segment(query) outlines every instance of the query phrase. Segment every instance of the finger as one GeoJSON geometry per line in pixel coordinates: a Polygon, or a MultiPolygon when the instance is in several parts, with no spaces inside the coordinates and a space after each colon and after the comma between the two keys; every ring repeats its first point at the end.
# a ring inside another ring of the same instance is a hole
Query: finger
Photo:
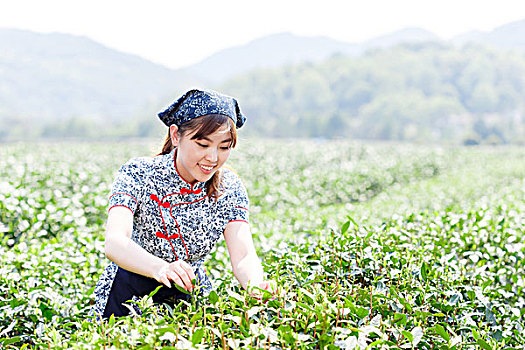
{"type": "Polygon", "coordinates": [[[184,281],[178,273],[174,271],[169,271],[168,274],[171,280],[177,284],[179,286],[189,291],[189,290],[184,281]]]}
{"type": "Polygon", "coordinates": [[[177,285],[187,290],[187,289],[182,280],[177,273],[173,272],[174,271],[169,271],[168,274],[168,276],[170,279],[172,281],[177,285]]]}
{"type": "Polygon", "coordinates": [[[177,274],[174,272],[170,270],[168,270],[167,273],[167,275],[170,280],[175,282],[179,278],[178,274],[177,274]]]}
{"type": "Polygon", "coordinates": [[[168,278],[166,277],[168,276],[164,276],[160,278],[160,282],[167,286],[169,288],[171,288],[171,283],[170,283],[168,278]]]}
{"type": "MultiPolygon", "coordinates": [[[[266,282],[263,282],[259,283],[258,287],[263,290],[268,291],[270,291],[270,287],[269,283],[265,281],[266,282]]],[[[260,291],[259,291],[260,293],[262,292],[260,291]]]]}
{"type": "Polygon", "coordinates": [[[260,288],[270,292],[275,293],[276,291],[276,286],[275,282],[271,281],[265,281],[259,284],[260,288]]]}
{"type": "Polygon", "coordinates": [[[194,286],[192,282],[193,279],[195,279],[195,275],[193,271],[193,268],[187,263],[183,261],[181,261],[177,263],[179,264],[175,264],[175,268],[178,274],[182,277],[186,284],[187,282],[192,289],[194,286]]]}
{"type": "Polygon", "coordinates": [[[180,265],[186,272],[191,280],[196,279],[195,273],[194,272],[193,267],[186,262],[181,260],[180,265]]]}
{"type": "Polygon", "coordinates": [[[186,289],[189,291],[190,291],[193,289],[193,285],[189,277],[187,272],[182,268],[178,266],[175,265],[174,268],[175,271],[178,275],[184,284],[186,289]]]}

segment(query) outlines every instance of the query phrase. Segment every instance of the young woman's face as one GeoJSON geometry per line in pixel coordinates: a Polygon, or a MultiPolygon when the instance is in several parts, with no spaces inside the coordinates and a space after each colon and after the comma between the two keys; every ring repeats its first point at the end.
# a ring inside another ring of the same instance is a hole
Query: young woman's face
{"type": "Polygon", "coordinates": [[[212,134],[202,139],[191,139],[195,132],[189,132],[182,136],[176,133],[177,127],[175,126],[170,127],[173,145],[177,146],[176,165],[179,173],[188,183],[203,182],[209,180],[218,169],[225,163],[229,156],[231,151],[232,138],[230,132],[229,125],[226,124],[218,129],[212,134]]]}

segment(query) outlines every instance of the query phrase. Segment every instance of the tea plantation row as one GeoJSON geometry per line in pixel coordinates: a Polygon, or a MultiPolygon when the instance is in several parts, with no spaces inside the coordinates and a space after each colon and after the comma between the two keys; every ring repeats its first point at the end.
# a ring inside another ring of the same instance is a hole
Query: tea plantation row
{"type": "Polygon", "coordinates": [[[108,261],[102,251],[108,191],[117,168],[130,157],[155,153],[150,144],[44,144],[4,145],[0,147],[0,348],[164,348],[363,349],[367,348],[480,349],[525,348],[525,244],[524,240],[525,208],[525,152],[519,148],[452,148],[391,144],[371,144],[344,142],[242,140],[229,161],[243,179],[250,195],[252,232],[269,278],[277,280],[280,295],[260,301],[249,297],[233,279],[224,243],[219,244],[207,263],[207,270],[212,274],[216,288],[208,298],[196,297],[192,303],[182,303],[174,308],[152,305],[150,297],[141,300],[142,315],[96,323],[87,316],[95,283],[108,261]]]}

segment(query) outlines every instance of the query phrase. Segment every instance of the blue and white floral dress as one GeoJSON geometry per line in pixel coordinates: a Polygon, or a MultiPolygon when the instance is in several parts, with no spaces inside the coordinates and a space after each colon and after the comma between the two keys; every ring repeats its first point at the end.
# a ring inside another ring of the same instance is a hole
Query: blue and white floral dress
{"type": "MultiPolygon", "coordinates": [[[[131,239],[148,252],[169,262],[181,259],[187,262],[193,267],[202,291],[206,294],[211,290],[211,284],[205,272],[203,264],[207,256],[223,233],[227,224],[234,221],[249,221],[249,201],[245,188],[237,175],[228,169],[222,169],[220,195],[217,201],[208,198],[204,182],[188,183],[180,176],[175,165],[176,148],[170,154],[153,157],[144,157],[132,159],[122,166],[113,184],[109,202],[109,209],[119,206],[128,208],[133,214],[133,228],[131,239]]],[[[146,294],[147,290],[139,291],[132,288],[137,283],[151,285],[153,289],[160,284],[156,280],[135,274],[118,267],[115,263],[111,262],[103,272],[94,290],[95,302],[91,314],[109,316],[112,312],[108,312],[108,299],[119,305],[130,299],[136,299],[146,294]],[[124,286],[127,282],[132,284],[124,286]]],[[[177,289],[172,287],[170,293],[175,294],[177,289]]],[[[161,290],[168,291],[164,286],[161,290]]]]}

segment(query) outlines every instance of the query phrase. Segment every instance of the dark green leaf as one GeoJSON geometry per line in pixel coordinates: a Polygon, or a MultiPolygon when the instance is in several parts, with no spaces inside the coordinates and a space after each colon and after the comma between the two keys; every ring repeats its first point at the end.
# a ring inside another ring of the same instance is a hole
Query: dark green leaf
{"type": "Polygon", "coordinates": [[[407,322],[407,316],[405,314],[399,313],[395,313],[393,322],[397,324],[405,325],[407,322]]]}
{"type": "Polygon", "coordinates": [[[370,311],[368,309],[361,307],[357,307],[355,310],[355,314],[358,318],[362,319],[369,315],[370,311]]]}
{"type": "Polygon", "coordinates": [[[12,338],[5,339],[2,344],[5,346],[8,345],[16,343],[21,341],[21,337],[20,336],[16,336],[12,338]]]}
{"type": "Polygon", "coordinates": [[[203,328],[199,328],[195,330],[196,331],[192,334],[191,341],[193,345],[195,345],[199,344],[202,340],[204,335],[204,330],[203,328]]]}
{"type": "Polygon", "coordinates": [[[428,274],[428,267],[426,263],[424,261],[420,269],[420,273],[423,280],[423,281],[427,282],[428,274]]]}
{"type": "Polygon", "coordinates": [[[212,304],[216,304],[219,299],[217,293],[213,290],[209,293],[208,297],[210,301],[212,304]]]}
{"type": "Polygon", "coordinates": [[[450,336],[448,333],[441,325],[437,324],[436,324],[434,328],[434,329],[436,332],[438,334],[445,340],[448,342],[450,340],[450,336]]]}
{"type": "Polygon", "coordinates": [[[480,339],[477,340],[477,344],[481,346],[483,349],[488,350],[492,350],[492,347],[484,340],[480,338],[480,339]]]}
{"type": "Polygon", "coordinates": [[[172,287],[173,285],[177,288],[176,289],[185,294],[192,294],[189,291],[175,283],[172,283],[172,287]]]}
{"type": "Polygon", "coordinates": [[[350,225],[350,221],[348,221],[344,223],[341,228],[341,234],[345,234],[348,230],[350,225]]]}
{"type": "Polygon", "coordinates": [[[402,334],[412,343],[414,338],[412,334],[409,332],[405,330],[402,330],[402,334]]]}

